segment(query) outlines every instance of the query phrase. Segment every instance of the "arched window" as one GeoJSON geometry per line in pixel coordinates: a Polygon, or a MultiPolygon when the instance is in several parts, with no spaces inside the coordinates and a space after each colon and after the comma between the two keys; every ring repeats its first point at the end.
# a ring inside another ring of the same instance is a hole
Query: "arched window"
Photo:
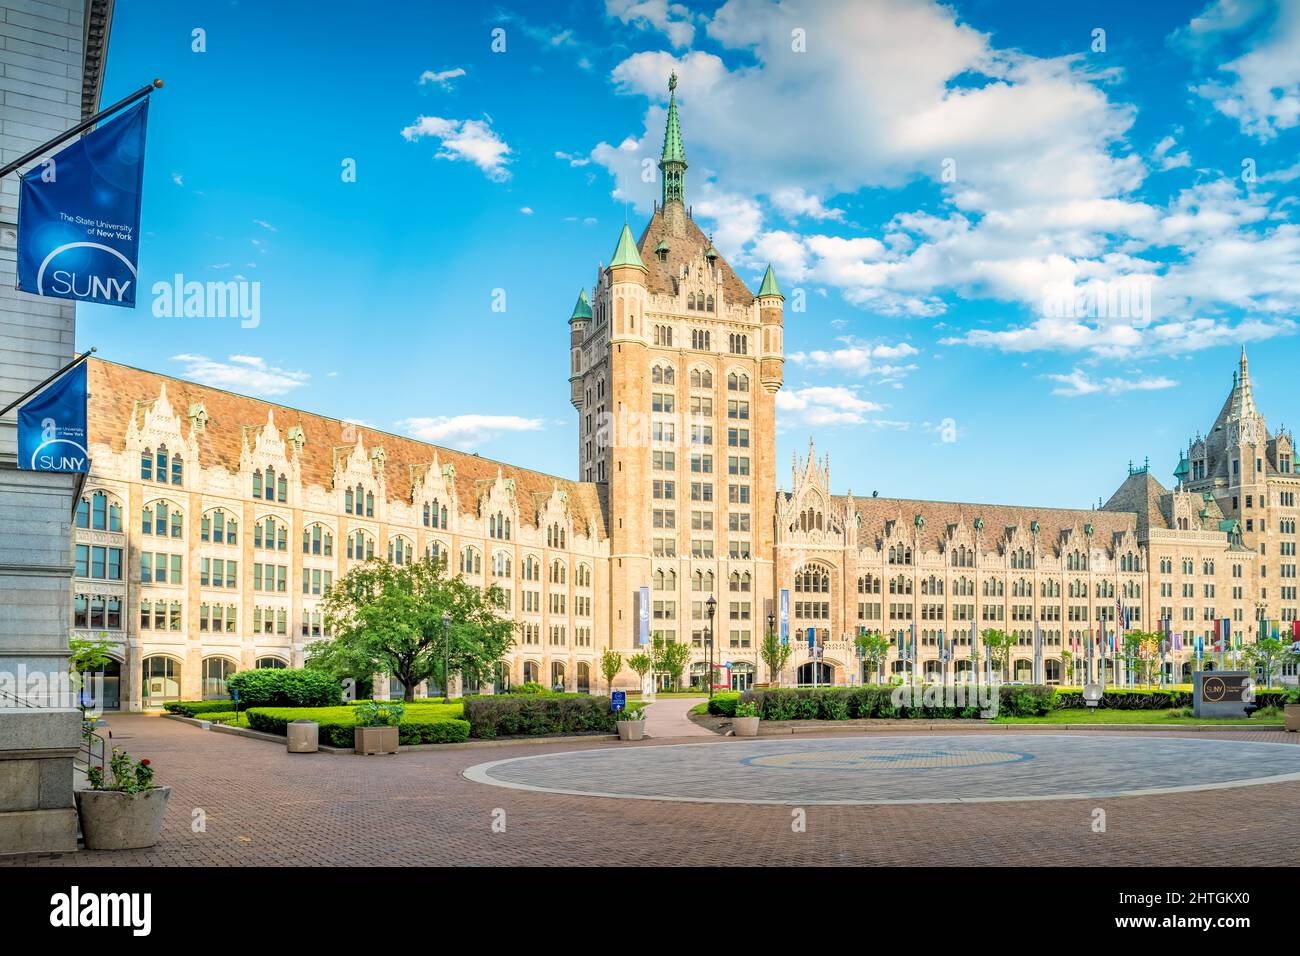
{"type": "Polygon", "coordinates": [[[347,545],[347,557],[351,560],[368,560],[374,558],[374,538],[362,529],[358,530],[348,536],[347,545]]]}
{"type": "Polygon", "coordinates": [[[481,555],[477,550],[469,546],[465,546],[460,553],[460,573],[477,575],[482,573],[481,560],[481,555]]]}
{"type": "Polygon", "coordinates": [[[492,573],[494,577],[503,578],[508,578],[512,577],[511,559],[505,552],[497,552],[493,555],[492,568],[492,573]]]}
{"type": "Polygon", "coordinates": [[[390,540],[388,546],[388,560],[392,563],[400,565],[412,563],[413,557],[413,545],[408,539],[399,535],[390,540]]]}
{"type": "Polygon", "coordinates": [[[153,477],[154,458],[152,449],[147,448],[142,450],[141,455],[141,480],[151,481],[153,477]]]}
{"type": "Polygon", "coordinates": [[[318,522],[303,530],[303,553],[308,555],[328,557],[332,556],[333,533],[318,522]]]}
{"type": "Polygon", "coordinates": [[[116,532],[122,532],[122,505],[102,490],[97,490],[87,496],[82,496],[79,501],[76,516],[76,526],[83,529],[116,532]]]}
{"type": "Polygon", "coordinates": [[[167,481],[168,473],[168,452],[165,445],[159,445],[155,457],[155,480],[164,483],[167,481]]]}
{"type": "Polygon", "coordinates": [[[258,669],[287,669],[287,663],[279,657],[265,656],[257,659],[254,666],[258,669]]]}

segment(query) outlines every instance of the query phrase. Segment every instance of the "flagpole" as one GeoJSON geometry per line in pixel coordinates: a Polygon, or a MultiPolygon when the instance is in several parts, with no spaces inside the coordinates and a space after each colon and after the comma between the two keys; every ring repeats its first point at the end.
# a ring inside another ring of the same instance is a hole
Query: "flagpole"
{"type": "Polygon", "coordinates": [[[73,360],[0,410],[0,417],[6,414],[86,359],[98,350],[92,346],[89,350],[77,356],[73,360]]]}
{"type": "Polygon", "coordinates": [[[5,165],[0,171],[0,178],[6,176],[52,149],[90,128],[107,116],[118,111],[163,87],[163,80],[155,79],[150,83],[109,107],[100,111],[69,130],[31,150],[17,159],[5,165]]]}

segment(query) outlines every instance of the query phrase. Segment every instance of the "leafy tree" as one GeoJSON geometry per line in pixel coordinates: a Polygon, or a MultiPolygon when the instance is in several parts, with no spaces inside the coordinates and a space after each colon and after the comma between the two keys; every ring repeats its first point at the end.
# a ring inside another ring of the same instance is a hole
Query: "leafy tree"
{"type": "Polygon", "coordinates": [[[400,565],[373,559],[353,568],[330,588],[322,603],[334,637],[307,645],[307,665],[346,675],[382,673],[393,675],[404,685],[404,700],[413,702],[416,685],[432,676],[448,689],[450,673],[444,673],[444,656],[449,660],[449,671],[477,681],[491,672],[512,642],[513,623],[499,615],[503,594],[495,584],[482,590],[465,582],[460,576],[450,577],[443,562],[423,561],[400,565]],[[444,641],[443,613],[450,614],[449,634],[444,641]]]}
{"type": "Polygon", "coordinates": [[[774,630],[769,630],[764,635],[760,648],[760,655],[768,669],[770,682],[780,687],[781,675],[793,652],[792,646],[788,643],[782,642],[778,633],[774,630]]]}
{"type": "Polygon", "coordinates": [[[1286,664],[1300,660],[1300,656],[1292,652],[1289,645],[1273,638],[1264,638],[1244,648],[1241,656],[1252,669],[1259,669],[1264,671],[1266,686],[1271,687],[1274,673],[1286,664]]]}
{"type": "Polygon", "coordinates": [[[609,647],[602,654],[600,661],[600,669],[607,682],[607,693],[612,691],[612,682],[618,675],[622,668],[623,662],[621,654],[609,647]]]}
{"type": "Polygon", "coordinates": [[[1126,633],[1123,640],[1125,657],[1131,661],[1140,681],[1150,686],[1155,669],[1159,663],[1159,648],[1160,636],[1152,632],[1136,630],[1126,633]]]}
{"type": "Polygon", "coordinates": [[[1018,643],[1015,635],[996,629],[986,629],[982,635],[985,646],[993,666],[1002,673],[1004,681],[1009,679],[1007,671],[1011,650],[1018,643]]]}
{"type": "Polygon", "coordinates": [[[653,641],[654,669],[658,672],[669,674],[673,690],[680,690],[682,676],[690,661],[691,653],[690,645],[682,642],[669,641],[656,636],[653,641]]]}
{"type": "Polygon", "coordinates": [[[644,689],[645,679],[645,675],[650,672],[654,665],[654,661],[650,655],[644,652],[639,652],[628,658],[628,665],[638,676],[640,680],[640,688],[644,689]]]}
{"type": "Polygon", "coordinates": [[[1075,679],[1073,668],[1075,657],[1072,651],[1066,650],[1061,651],[1062,668],[1063,672],[1062,676],[1064,681],[1068,680],[1072,684],[1075,679]]]}
{"type": "Polygon", "coordinates": [[[100,671],[113,660],[109,651],[114,645],[108,641],[102,639],[88,640],[70,636],[69,641],[70,656],[69,661],[69,672],[76,674],[100,671]]]}
{"type": "Polygon", "coordinates": [[[861,633],[854,639],[861,658],[870,668],[876,672],[878,681],[883,680],[883,668],[891,646],[889,639],[877,631],[873,633],[861,633]]]}

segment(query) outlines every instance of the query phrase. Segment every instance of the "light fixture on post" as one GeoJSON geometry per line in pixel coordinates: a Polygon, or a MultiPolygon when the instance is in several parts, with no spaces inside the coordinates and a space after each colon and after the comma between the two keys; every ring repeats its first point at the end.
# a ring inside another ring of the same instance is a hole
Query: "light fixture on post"
{"type": "Polygon", "coordinates": [[[706,676],[708,683],[708,689],[710,700],[713,696],[714,683],[713,670],[713,621],[717,603],[712,593],[706,602],[707,614],[707,622],[705,636],[705,641],[708,654],[708,662],[706,676]]]}
{"type": "Polygon", "coordinates": [[[451,617],[449,611],[444,611],[442,617],[444,644],[444,670],[443,674],[444,688],[444,703],[451,703],[450,694],[449,649],[451,617]]]}

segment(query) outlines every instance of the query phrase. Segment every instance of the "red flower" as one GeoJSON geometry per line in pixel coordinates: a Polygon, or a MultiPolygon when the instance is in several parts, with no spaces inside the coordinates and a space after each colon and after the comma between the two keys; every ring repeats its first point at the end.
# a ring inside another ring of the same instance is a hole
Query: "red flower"
{"type": "Polygon", "coordinates": [[[150,766],[151,762],[148,758],[143,758],[140,762],[142,766],[150,766]]]}

